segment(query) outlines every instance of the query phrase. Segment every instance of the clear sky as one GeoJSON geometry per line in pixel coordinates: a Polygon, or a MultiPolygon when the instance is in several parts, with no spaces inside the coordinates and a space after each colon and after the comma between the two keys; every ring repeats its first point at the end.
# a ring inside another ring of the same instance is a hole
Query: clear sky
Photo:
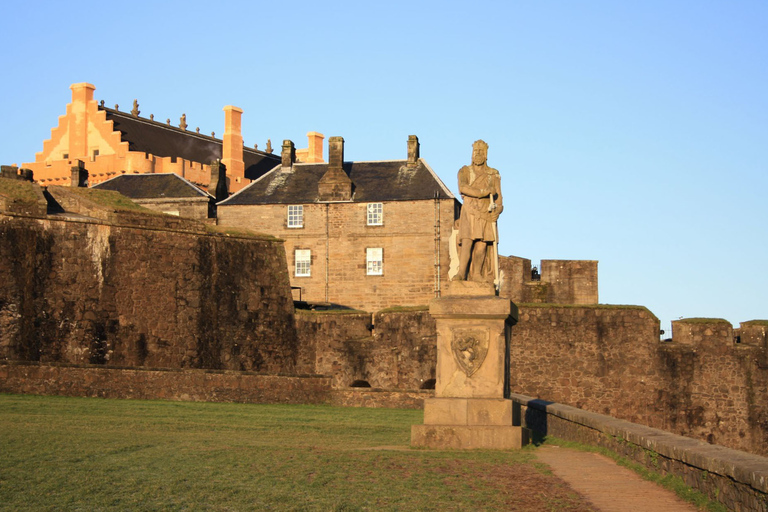
{"type": "Polygon", "coordinates": [[[506,210],[500,219],[501,253],[532,259],[599,259],[599,290],[601,303],[645,305],[660,318],[664,330],[677,317],[722,317],[734,323],[768,317],[768,4],[765,0],[523,1],[428,2],[389,0],[385,2],[181,2],[1,2],[0,11],[5,29],[0,56],[4,78],[0,83],[0,164],[31,162],[72,97],[68,85],[81,81],[96,85],[96,98],[127,111],[137,97],[142,115],[177,122],[183,112],[191,128],[223,134],[224,104],[242,107],[244,143],[262,148],[269,137],[277,151],[283,138],[305,148],[307,131],[344,136],[347,160],[405,159],[407,135],[419,135],[422,155],[455,194],[457,169],[470,162],[472,141],[481,138],[489,143],[489,164],[501,171],[506,210]]]}

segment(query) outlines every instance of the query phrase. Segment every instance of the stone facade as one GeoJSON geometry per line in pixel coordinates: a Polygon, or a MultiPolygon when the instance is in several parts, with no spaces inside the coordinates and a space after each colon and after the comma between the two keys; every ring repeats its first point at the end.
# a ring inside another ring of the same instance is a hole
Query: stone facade
{"type": "MultiPolygon", "coordinates": [[[[367,226],[367,203],[327,203],[303,205],[304,227],[300,229],[287,227],[287,205],[266,205],[218,206],[219,225],[244,228],[272,234],[285,240],[286,255],[292,286],[300,289],[301,300],[333,303],[372,312],[396,305],[403,306],[426,305],[447,284],[450,260],[448,242],[457,208],[453,198],[434,201],[393,201],[383,203],[384,226],[367,226]],[[366,248],[382,248],[383,266],[381,275],[368,275],[366,248]],[[309,275],[296,275],[296,250],[309,250],[311,255],[309,275]]],[[[299,299],[298,291],[293,298],[299,299]]]]}
{"type": "Polygon", "coordinates": [[[5,283],[0,293],[0,359],[75,364],[223,369],[274,372],[294,372],[297,355],[296,333],[282,245],[278,240],[207,234],[202,225],[187,220],[157,215],[112,213],[109,220],[67,220],[56,217],[36,218],[0,215],[0,280],[5,283]],[[147,220],[147,226],[137,225],[141,218],[147,220]]]}

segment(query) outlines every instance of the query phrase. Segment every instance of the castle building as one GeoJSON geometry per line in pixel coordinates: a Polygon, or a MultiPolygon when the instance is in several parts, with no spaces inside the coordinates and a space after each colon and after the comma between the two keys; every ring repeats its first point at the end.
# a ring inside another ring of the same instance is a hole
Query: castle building
{"type": "Polygon", "coordinates": [[[215,218],[216,206],[216,200],[215,196],[196,186],[184,178],[174,173],[159,173],[154,174],[121,174],[94,185],[90,188],[116,191],[132,200],[136,204],[152,210],[171,215],[201,220],[211,219],[215,218]]]}
{"type": "Polygon", "coordinates": [[[71,86],[72,100],[59,120],[57,127],[52,129],[51,138],[44,142],[43,151],[36,154],[34,162],[24,163],[22,167],[33,171],[35,179],[42,185],[62,185],[70,183],[70,167],[79,160],[84,161],[89,172],[89,183],[93,185],[120,174],[142,173],[174,173],[201,187],[207,188],[211,181],[211,162],[219,160],[226,166],[228,173],[227,180],[229,193],[240,190],[254,179],[258,178],[280,162],[279,157],[266,152],[244,147],[241,131],[242,110],[233,106],[225,106],[225,132],[221,139],[188,130],[185,114],[181,118],[178,127],[171,125],[170,119],[163,123],[140,117],[137,101],[129,113],[106,107],[93,99],[95,86],[87,83],[78,83],[71,86]]]}
{"type": "Polygon", "coordinates": [[[330,137],[328,163],[298,162],[292,141],[283,142],[280,165],[217,205],[218,223],[274,235],[284,239],[291,284],[297,290],[293,298],[306,301],[333,303],[373,312],[391,306],[423,305],[440,295],[448,280],[450,257],[449,241],[461,204],[420,156],[417,136],[410,136],[407,145],[407,159],[391,161],[344,162],[344,140],[340,137],[330,137]]]}

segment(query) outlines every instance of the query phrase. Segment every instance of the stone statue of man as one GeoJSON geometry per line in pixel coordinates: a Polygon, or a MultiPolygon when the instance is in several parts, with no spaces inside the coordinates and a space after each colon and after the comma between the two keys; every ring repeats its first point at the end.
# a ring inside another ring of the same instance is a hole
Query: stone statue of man
{"type": "Polygon", "coordinates": [[[463,200],[458,230],[459,252],[459,271],[453,280],[466,280],[491,283],[498,279],[498,248],[498,231],[496,222],[503,209],[499,172],[487,165],[487,152],[488,146],[482,139],[473,143],[472,164],[461,168],[458,174],[459,189],[463,200]]]}

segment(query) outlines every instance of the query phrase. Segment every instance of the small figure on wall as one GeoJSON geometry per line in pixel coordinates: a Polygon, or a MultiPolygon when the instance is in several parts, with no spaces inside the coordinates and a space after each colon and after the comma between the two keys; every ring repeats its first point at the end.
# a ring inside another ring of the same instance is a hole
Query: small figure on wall
{"type": "Polygon", "coordinates": [[[498,257],[498,237],[497,220],[503,209],[499,172],[487,165],[487,156],[488,144],[479,139],[473,145],[472,164],[461,168],[458,174],[459,190],[463,199],[458,232],[459,256],[459,273],[452,279],[461,281],[465,280],[492,283],[498,288],[499,282],[498,257]]]}

